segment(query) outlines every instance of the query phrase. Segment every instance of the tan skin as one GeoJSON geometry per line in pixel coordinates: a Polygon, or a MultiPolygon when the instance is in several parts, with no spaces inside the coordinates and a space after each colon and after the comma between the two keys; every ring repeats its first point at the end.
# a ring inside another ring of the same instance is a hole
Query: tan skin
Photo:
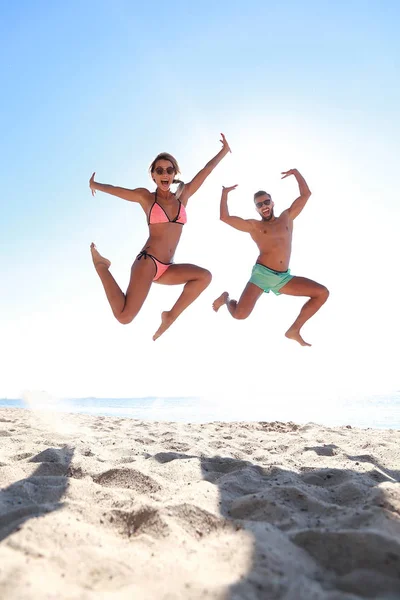
{"type": "MultiPolygon", "coordinates": [[[[132,265],[130,281],[125,295],[108,269],[111,264],[109,260],[101,256],[92,242],[91,251],[94,264],[103,285],[108,300],[114,315],[121,324],[129,324],[139,312],[150,290],[156,270],[154,262],[149,258],[136,259],[132,265]]],[[[183,291],[170,311],[163,311],[161,324],[153,337],[154,341],[164,333],[176,319],[210,284],[212,276],[208,270],[192,264],[172,264],[168,269],[155,283],[167,285],[184,285],[183,291]]],[[[142,248],[162,262],[171,264],[182,233],[182,225],[173,223],[157,223],[149,225],[149,237],[142,248]]],[[[157,187],[157,201],[172,220],[177,214],[180,206],[177,197],[169,190],[177,173],[167,174],[167,169],[174,166],[171,161],[161,159],[156,162],[151,175],[157,187]],[[163,170],[162,175],[155,172],[160,166],[163,170]]],[[[93,195],[99,190],[141,205],[147,217],[155,199],[155,193],[145,188],[127,189],[99,183],[94,180],[95,172],[88,183],[93,195]]],[[[190,197],[196,193],[213,170],[230,150],[228,143],[221,133],[222,150],[206,164],[189,183],[185,184],[179,200],[186,207],[190,197]]]]}
{"type": "MultiPolygon", "coordinates": [[[[284,210],[278,218],[274,214],[274,204],[268,193],[256,198],[255,203],[265,202],[261,207],[256,209],[261,219],[250,219],[246,220],[239,217],[230,215],[227,204],[228,194],[238,186],[223,188],[221,199],[221,210],[220,217],[222,221],[241,231],[249,233],[258,247],[260,253],[257,262],[273,270],[280,271],[286,271],[289,267],[292,240],[293,222],[303,209],[311,195],[310,191],[304,179],[296,168],[282,173],[282,179],[293,175],[299,184],[300,194],[288,209],[284,210]]],[[[302,308],[297,318],[285,334],[287,338],[295,340],[303,346],[310,346],[301,336],[300,331],[305,322],[309,320],[321,307],[327,300],[329,292],[325,286],[306,278],[295,276],[280,289],[280,293],[295,296],[304,296],[309,298],[302,308]]],[[[224,303],[233,317],[237,319],[245,319],[250,315],[257,301],[264,292],[261,288],[249,282],[238,301],[230,299],[227,291],[214,301],[213,307],[216,312],[224,303]]]]}

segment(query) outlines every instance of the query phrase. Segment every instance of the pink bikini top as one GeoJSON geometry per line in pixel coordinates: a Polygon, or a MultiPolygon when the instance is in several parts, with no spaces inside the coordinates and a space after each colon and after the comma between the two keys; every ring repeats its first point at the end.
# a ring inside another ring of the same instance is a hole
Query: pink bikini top
{"type": "Polygon", "coordinates": [[[185,208],[183,204],[178,199],[179,205],[178,213],[174,219],[170,220],[166,212],[163,208],[157,201],[157,190],[155,193],[155,200],[150,210],[148,218],[148,224],[165,223],[175,223],[183,225],[187,222],[187,216],[185,208]]]}

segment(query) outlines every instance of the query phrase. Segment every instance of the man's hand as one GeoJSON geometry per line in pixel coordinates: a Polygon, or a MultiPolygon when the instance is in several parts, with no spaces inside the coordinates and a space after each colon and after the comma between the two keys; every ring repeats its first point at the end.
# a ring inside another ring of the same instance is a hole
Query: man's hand
{"type": "Polygon", "coordinates": [[[235,185],[228,187],[222,186],[223,190],[224,191],[222,192],[227,194],[235,189],[236,189],[236,188],[238,184],[235,184],[235,185]]]}
{"type": "Polygon", "coordinates": [[[291,175],[294,175],[299,172],[298,171],[297,169],[291,169],[285,172],[281,172],[282,177],[280,178],[283,179],[291,175]]]}
{"type": "Polygon", "coordinates": [[[89,186],[91,190],[92,194],[92,196],[94,196],[96,192],[94,177],[95,176],[95,172],[94,172],[91,177],[89,181],[89,186]]]}
{"type": "Polygon", "coordinates": [[[221,133],[221,137],[222,139],[220,140],[223,146],[223,150],[227,151],[226,152],[226,153],[231,152],[230,146],[229,145],[223,133],[221,133]]]}
{"type": "Polygon", "coordinates": [[[293,219],[298,216],[305,206],[308,200],[311,195],[311,192],[304,178],[297,169],[292,169],[282,173],[282,179],[283,179],[291,175],[294,175],[298,184],[300,193],[299,197],[295,199],[295,200],[289,208],[289,216],[293,219]]]}

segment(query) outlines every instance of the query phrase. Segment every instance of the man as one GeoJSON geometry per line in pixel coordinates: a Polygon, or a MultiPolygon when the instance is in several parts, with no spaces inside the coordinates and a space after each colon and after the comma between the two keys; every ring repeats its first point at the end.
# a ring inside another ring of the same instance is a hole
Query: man
{"type": "Polygon", "coordinates": [[[296,178],[299,186],[300,194],[288,209],[284,210],[277,218],[274,213],[274,204],[270,194],[264,191],[258,191],[254,196],[255,208],[262,219],[243,219],[239,217],[230,215],[227,204],[228,194],[238,186],[223,187],[220,209],[220,219],[224,222],[241,231],[249,233],[257,245],[260,253],[256,263],[253,268],[251,277],[244,290],[238,302],[229,298],[229,292],[225,292],[213,302],[213,308],[216,312],[224,303],[233,317],[237,319],[244,319],[249,316],[262,293],[271,291],[277,295],[284,294],[295,296],[305,296],[310,298],[302,308],[298,317],[285,334],[287,338],[295,340],[303,346],[311,346],[300,336],[300,331],[305,322],[311,318],[327,300],[329,293],[326,287],[307,278],[290,275],[289,264],[291,251],[293,220],[298,216],[305,206],[311,194],[306,182],[297,169],[292,169],[282,173],[282,179],[292,175],[296,178]]]}

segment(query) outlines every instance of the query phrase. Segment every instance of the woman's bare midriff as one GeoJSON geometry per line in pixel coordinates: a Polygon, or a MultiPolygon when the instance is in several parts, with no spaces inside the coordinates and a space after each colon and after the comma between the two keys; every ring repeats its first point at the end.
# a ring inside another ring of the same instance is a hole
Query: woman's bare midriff
{"type": "Polygon", "coordinates": [[[150,235],[143,247],[148,253],[154,255],[159,260],[166,263],[172,262],[174,255],[182,233],[183,226],[177,223],[158,223],[149,225],[150,235]]]}

